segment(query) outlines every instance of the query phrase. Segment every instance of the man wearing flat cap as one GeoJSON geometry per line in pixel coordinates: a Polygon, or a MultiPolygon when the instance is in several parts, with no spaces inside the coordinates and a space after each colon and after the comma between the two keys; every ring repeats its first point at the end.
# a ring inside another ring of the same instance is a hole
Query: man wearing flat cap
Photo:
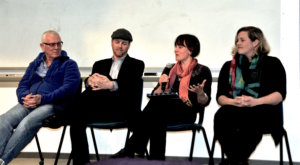
{"type": "Polygon", "coordinates": [[[72,117],[73,121],[70,128],[70,132],[72,148],[73,165],[83,165],[89,162],[89,156],[88,143],[86,133],[86,124],[90,122],[113,121],[118,121],[131,120],[135,115],[141,111],[140,107],[134,98],[139,97],[138,86],[140,85],[144,69],[144,62],[140,60],[130,57],[127,53],[130,47],[132,40],[132,36],[128,30],[121,28],[113,32],[111,36],[111,43],[113,54],[112,58],[96,61],[93,66],[91,75],[85,79],[86,88],[84,92],[82,93],[79,101],[77,101],[78,105],[76,111],[72,117]]]}

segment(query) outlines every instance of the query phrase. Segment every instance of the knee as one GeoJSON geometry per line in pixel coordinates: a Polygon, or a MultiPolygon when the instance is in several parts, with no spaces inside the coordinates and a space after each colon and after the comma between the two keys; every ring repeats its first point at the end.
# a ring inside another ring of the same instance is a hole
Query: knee
{"type": "Polygon", "coordinates": [[[237,107],[228,105],[223,105],[225,106],[220,107],[218,111],[216,113],[214,117],[215,122],[216,121],[220,121],[224,120],[231,121],[231,118],[236,115],[237,115],[237,107]]]}
{"type": "Polygon", "coordinates": [[[226,115],[227,117],[225,109],[222,107],[215,113],[214,118],[214,125],[218,125],[219,123],[223,123],[223,120],[226,120],[226,115]]]}
{"type": "Polygon", "coordinates": [[[1,122],[0,126],[0,130],[1,134],[5,134],[5,135],[9,134],[13,131],[14,127],[13,126],[10,122],[11,121],[6,120],[8,119],[3,118],[2,119],[0,115],[0,124],[1,122]]]}
{"type": "Polygon", "coordinates": [[[42,121],[38,121],[40,122],[34,120],[30,120],[26,118],[24,118],[19,124],[17,128],[20,130],[23,130],[27,132],[31,132],[39,129],[39,127],[40,129],[42,125],[42,121]]]}

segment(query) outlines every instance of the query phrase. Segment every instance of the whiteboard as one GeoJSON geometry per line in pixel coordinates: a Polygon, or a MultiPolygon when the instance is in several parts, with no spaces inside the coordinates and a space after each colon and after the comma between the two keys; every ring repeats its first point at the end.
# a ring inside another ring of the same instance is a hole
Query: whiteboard
{"type": "Polygon", "coordinates": [[[129,50],[129,55],[144,61],[147,67],[164,67],[167,63],[175,62],[174,49],[174,40],[179,34],[188,33],[196,35],[199,39],[201,43],[201,51],[198,57],[199,62],[208,66],[212,69],[219,69],[225,61],[231,59],[231,48],[233,47],[235,34],[240,27],[251,25],[260,27],[264,32],[271,47],[271,55],[276,56],[280,56],[280,0],[166,0],[50,0],[0,0],[0,67],[26,67],[31,60],[36,57],[41,50],[39,46],[41,34],[48,29],[53,29],[59,32],[64,43],[63,49],[66,50],[71,58],[77,61],[79,67],[91,67],[95,61],[112,56],[111,45],[111,33],[118,28],[126,28],[132,33],[133,41],[129,50]]]}

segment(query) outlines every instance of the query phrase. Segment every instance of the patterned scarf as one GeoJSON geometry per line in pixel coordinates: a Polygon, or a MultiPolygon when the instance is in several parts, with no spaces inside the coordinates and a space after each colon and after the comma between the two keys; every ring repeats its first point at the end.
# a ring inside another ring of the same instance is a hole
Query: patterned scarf
{"type": "Polygon", "coordinates": [[[258,90],[260,86],[259,80],[260,76],[259,74],[257,65],[260,59],[259,55],[255,55],[250,63],[245,55],[240,55],[236,54],[233,58],[231,62],[230,69],[229,83],[231,84],[232,91],[230,91],[230,93],[233,97],[234,98],[243,94],[249,95],[255,97],[256,99],[259,95],[258,90]]]}
{"type": "Polygon", "coordinates": [[[193,59],[188,67],[188,69],[186,70],[182,70],[181,66],[180,68],[181,62],[177,62],[172,68],[170,71],[169,75],[170,79],[169,85],[167,85],[166,89],[171,89],[174,83],[177,76],[180,78],[181,78],[179,86],[179,98],[184,102],[188,101],[189,100],[188,95],[188,90],[191,76],[194,68],[198,63],[197,59],[193,59]]]}

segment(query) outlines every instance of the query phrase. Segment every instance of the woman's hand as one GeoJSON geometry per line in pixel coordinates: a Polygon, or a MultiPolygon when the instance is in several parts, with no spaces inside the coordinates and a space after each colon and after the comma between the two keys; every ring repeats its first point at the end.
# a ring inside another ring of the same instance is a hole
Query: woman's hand
{"type": "Polygon", "coordinates": [[[194,83],[194,85],[190,85],[188,90],[192,92],[194,92],[200,95],[203,95],[204,93],[203,89],[205,84],[206,80],[203,80],[203,82],[201,84],[199,83],[195,85],[194,83]]]}
{"type": "Polygon", "coordinates": [[[241,95],[243,96],[237,96],[237,97],[233,99],[228,97],[224,95],[219,96],[218,100],[218,104],[222,106],[225,105],[231,105],[239,107],[253,107],[259,105],[265,104],[270,105],[276,105],[283,101],[281,94],[278,92],[274,92],[270,94],[259,98],[255,98],[251,96],[241,95]]]}
{"type": "Polygon", "coordinates": [[[169,76],[166,74],[162,74],[159,79],[159,80],[160,86],[162,82],[169,82],[169,76]]]}
{"type": "Polygon", "coordinates": [[[165,86],[166,88],[168,81],[169,83],[169,76],[166,74],[162,74],[159,79],[159,82],[157,82],[161,85],[153,92],[156,94],[161,93],[165,91],[165,86]],[[163,86],[164,89],[162,89],[163,86]],[[167,84],[162,84],[165,83],[167,84]]]}
{"type": "Polygon", "coordinates": [[[197,94],[197,99],[198,103],[202,104],[203,105],[207,103],[208,99],[207,95],[206,94],[203,89],[206,82],[206,78],[205,80],[203,80],[201,84],[197,83],[199,84],[190,85],[188,90],[197,94]]]}
{"type": "Polygon", "coordinates": [[[250,96],[243,95],[241,96],[237,96],[237,97],[233,99],[233,105],[239,107],[252,107],[258,105],[257,99],[250,96]]]}

